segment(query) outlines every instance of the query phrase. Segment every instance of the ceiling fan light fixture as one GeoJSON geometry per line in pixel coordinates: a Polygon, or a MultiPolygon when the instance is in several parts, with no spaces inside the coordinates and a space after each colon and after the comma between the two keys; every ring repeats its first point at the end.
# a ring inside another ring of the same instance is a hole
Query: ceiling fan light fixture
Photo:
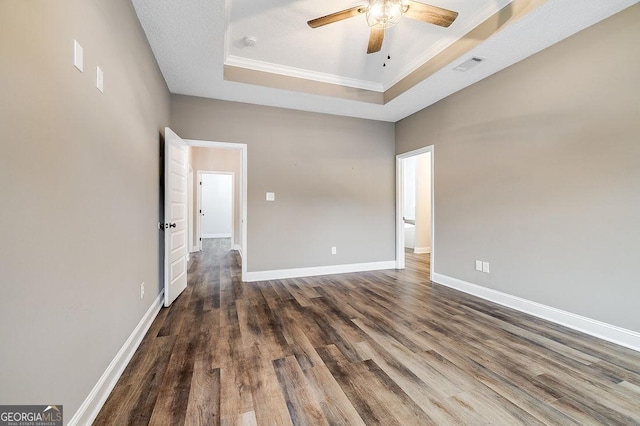
{"type": "Polygon", "coordinates": [[[386,29],[391,27],[398,23],[403,13],[407,10],[407,6],[404,0],[370,0],[366,13],[367,24],[371,27],[386,29]]]}
{"type": "Polygon", "coordinates": [[[370,34],[367,49],[367,54],[380,52],[384,40],[386,29],[391,27],[398,23],[404,13],[408,18],[444,27],[450,26],[457,17],[458,12],[441,8],[412,0],[370,0],[367,6],[356,6],[307,21],[309,27],[316,28],[364,14],[370,29],[370,34]]]}

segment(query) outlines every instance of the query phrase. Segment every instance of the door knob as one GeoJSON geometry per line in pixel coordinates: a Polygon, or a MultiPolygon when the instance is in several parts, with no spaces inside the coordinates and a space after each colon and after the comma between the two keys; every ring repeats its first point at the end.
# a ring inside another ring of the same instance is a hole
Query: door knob
{"type": "Polygon", "coordinates": [[[169,224],[168,225],[169,228],[174,228],[176,227],[176,223],[171,223],[169,224]]]}

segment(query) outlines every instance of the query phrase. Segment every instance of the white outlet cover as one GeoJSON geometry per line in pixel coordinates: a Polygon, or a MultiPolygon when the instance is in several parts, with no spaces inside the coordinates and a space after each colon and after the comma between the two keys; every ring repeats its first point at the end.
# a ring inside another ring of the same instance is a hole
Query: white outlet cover
{"type": "Polygon", "coordinates": [[[81,72],[83,72],[83,49],[81,45],[79,44],[77,40],[74,40],[74,61],[73,63],[76,68],[81,72]]]}
{"type": "Polygon", "coordinates": [[[332,247],[331,250],[332,255],[338,254],[337,253],[337,249],[336,247],[332,247]]]}
{"type": "Polygon", "coordinates": [[[478,271],[482,272],[482,261],[478,260],[476,260],[475,263],[475,270],[478,271]]]}
{"type": "Polygon", "coordinates": [[[266,195],[266,200],[269,201],[275,201],[275,193],[273,192],[267,192],[266,195]]]}
{"type": "Polygon", "coordinates": [[[482,262],[482,272],[487,273],[491,272],[490,271],[489,266],[489,262],[482,262]]]}

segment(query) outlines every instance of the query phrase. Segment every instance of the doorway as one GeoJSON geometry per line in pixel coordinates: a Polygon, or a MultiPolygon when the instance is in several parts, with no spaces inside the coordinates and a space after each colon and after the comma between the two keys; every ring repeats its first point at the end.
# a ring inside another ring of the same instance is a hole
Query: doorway
{"type": "MultiPolygon", "coordinates": [[[[231,213],[232,221],[229,242],[231,240],[230,249],[238,251],[242,259],[241,266],[241,280],[246,280],[248,258],[247,245],[247,144],[196,140],[185,139],[185,143],[190,147],[190,163],[193,167],[195,174],[193,189],[193,197],[195,201],[194,214],[189,216],[189,220],[193,225],[194,240],[190,251],[196,252],[202,249],[200,225],[202,217],[200,213],[201,205],[201,177],[209,173],[221,175],[225,173],[232,182],[232,201],[231,213]]],[[[228,231],[208,231],[204,229],[205,235],[218,236],[222,234],[227,235],[228,231]]],[[[211,209],[205,207],[203,211],[206,217],[211,209]]]]}
{"type": "Polygon", "coordinates": [[[396,269],[405,269],[405,248],[411,250],[415,253],[430,253],[430,279],[434,270],[434,201],[433,168],[434,160],[433,145],[396,156],[396,269]]]}
{"type": "Polygon", "coordinates": [[[199,248],[202,249],[202,239],[213,238],[226,238],[231,240],[230,248],[234,246],[234,179],[234,172],[206,171],[198,171],[198,212],[199,248]]]}

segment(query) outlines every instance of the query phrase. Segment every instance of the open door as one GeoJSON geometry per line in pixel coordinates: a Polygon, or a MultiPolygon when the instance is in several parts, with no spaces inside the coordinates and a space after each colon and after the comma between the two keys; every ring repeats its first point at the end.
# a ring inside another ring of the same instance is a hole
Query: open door
{"type": "Polygon", "coordinates": [[[187,257],[188,253],[187,240],[187,203],[188,199],[187,188],[187,145],[180,137],[169,128],[165,126],[165,192],[164,196],[165,202],[165,219],[163,225],[165,242],[164,265],[164,304],[167,308],[181,293],[187,287],[187,257]]]}

